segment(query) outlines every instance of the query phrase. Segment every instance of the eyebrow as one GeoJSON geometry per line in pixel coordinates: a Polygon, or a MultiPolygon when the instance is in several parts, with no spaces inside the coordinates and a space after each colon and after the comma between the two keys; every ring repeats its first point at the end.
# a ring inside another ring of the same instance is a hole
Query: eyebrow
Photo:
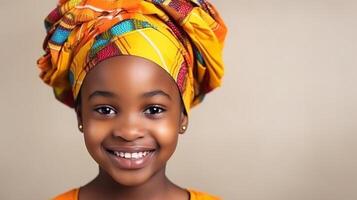
{"type": "MultiPolygon", "coordinates": [[[[155,91],[150,91],[142,94],[141,97],[144,98],[149,98],[157,95],[161,95],[166,97],[170,100],[172,100],[170,95],[165,92],[161,90],[153,90],[155,91]]],[[[89,100],[95,97],[96,96],[98,96],[112,98],[118,97],[117,95],[111,92],[107,91],[100,91],[98,90],[89,95],[88,100],[89,100]]]]}
{"type": "Polygon", "coordinates": [[[143,98],[147,98],[152,97],[156,95],[161,95],[166,97],[170,100],[172,100],[170,95],[161,90],[155,90],[153,91],[147,92],[142,95],[143,98]]]}
{"type": "Polygon", "coordinates": [[[94,92],[93,93],[89,95],[88,100],[89,100],[94,97],[97,96],[99,96],[113,98],[118,96],[114,94],[114,93],[106,91],[96,91],[94,92]]]}

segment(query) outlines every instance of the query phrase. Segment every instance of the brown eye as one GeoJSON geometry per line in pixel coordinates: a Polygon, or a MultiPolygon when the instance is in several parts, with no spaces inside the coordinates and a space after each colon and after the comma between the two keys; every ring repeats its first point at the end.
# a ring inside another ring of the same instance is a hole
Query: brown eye
{"type": "Polygon", "coordinates": [[[161,113],[165,111],[167,111],[159,106],[151,106],[147,108],[144,112],[146,114],[153,115],[161,113]]]}
{"type": "Polygon", "coordinates": [[[94,110],[102,115],[114,115],[118,112],[116,110],[109,106],[100,106],[102,107],[98,107],[95,109],[94,110]]]}

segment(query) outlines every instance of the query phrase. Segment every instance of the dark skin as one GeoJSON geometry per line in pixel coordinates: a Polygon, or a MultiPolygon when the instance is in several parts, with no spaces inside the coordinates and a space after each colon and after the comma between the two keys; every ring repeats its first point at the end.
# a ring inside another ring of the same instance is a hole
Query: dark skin
{"type": "Polygon", "coordinates": [[[79,200],[104,199],[120,200],[124,199],[137,200],[155,200],[160,199],[183,200],[189,199],[188,191],[176,185],[169,180],[165,172],[167,162],[175,150],[179,134],[185,132],[182,127],[188,125],[188,118],[184,111],[179,91],[175,82],[161,67],[148,60],[133,56],[117,56],[101,62],[88,73],[82,85],[80,96],[80,102],[76,108],[78,121],[83,126],[82,130],[88,152],[99,165],[99,173],[96,178],[84,186],[80,188],[79,200]],[[134,169],[120,165],[110,153],[110,148],[127,149],[145,148],[150,149],[151,155],[145,165],[141,165],[134,169]]]}

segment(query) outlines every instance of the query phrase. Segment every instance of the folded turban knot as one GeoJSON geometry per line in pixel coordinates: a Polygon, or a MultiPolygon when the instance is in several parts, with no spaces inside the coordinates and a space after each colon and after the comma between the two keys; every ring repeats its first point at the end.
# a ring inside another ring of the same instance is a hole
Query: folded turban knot
{"type": "Polygon", "coordinates": [[[55,96],[59,101],[73,108],[83,81],[90,69],[106,58],[122,55],[132,55],[142,57],[154,62],[168,72],[168,73],[177,83],[187,114],[192,107],[201,102],[206,94],[220,85],[224,71],[222,57],[222,51],[227,30],[225,25],[213,5],[204,0],[86,0],[60,0],[57,7],[45,18],[45,25],[47,32],[43,47],[46,53],[38,61],[38,65],[41,71],[40,76],[43,81],[53,87],[55,96]]]}

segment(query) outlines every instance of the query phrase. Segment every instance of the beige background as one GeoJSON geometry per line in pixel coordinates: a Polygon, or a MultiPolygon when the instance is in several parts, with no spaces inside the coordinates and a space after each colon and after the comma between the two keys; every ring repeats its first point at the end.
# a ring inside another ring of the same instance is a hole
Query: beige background
{"type": "MultiPolygon", "coordinates": [[[[357,67],[357,2],[344,0],[260,0],[230,0],[214,0],[230,30],[225,51],[226,71],[223,87],[208,96],[201,106],[193,109],[189,130],[181,139],[177,152],[169,164],[169,176],[184,187],[193,187],[219,195],[230,200],[357,200],[357,67]]],[[[74,112],[54,100],[51,89],[40,81],[35,63],[38,56],[42,54],[41,46],[44,35],[43,18],[55,4],[55,0],[8,1],[0,0],[1,105],[0,176],[0,200],[31,200],[46,199],[65,190],[82,185],[95,176],[97,166],[86,151],[81,134],[77,130],[74,112]]]]}

